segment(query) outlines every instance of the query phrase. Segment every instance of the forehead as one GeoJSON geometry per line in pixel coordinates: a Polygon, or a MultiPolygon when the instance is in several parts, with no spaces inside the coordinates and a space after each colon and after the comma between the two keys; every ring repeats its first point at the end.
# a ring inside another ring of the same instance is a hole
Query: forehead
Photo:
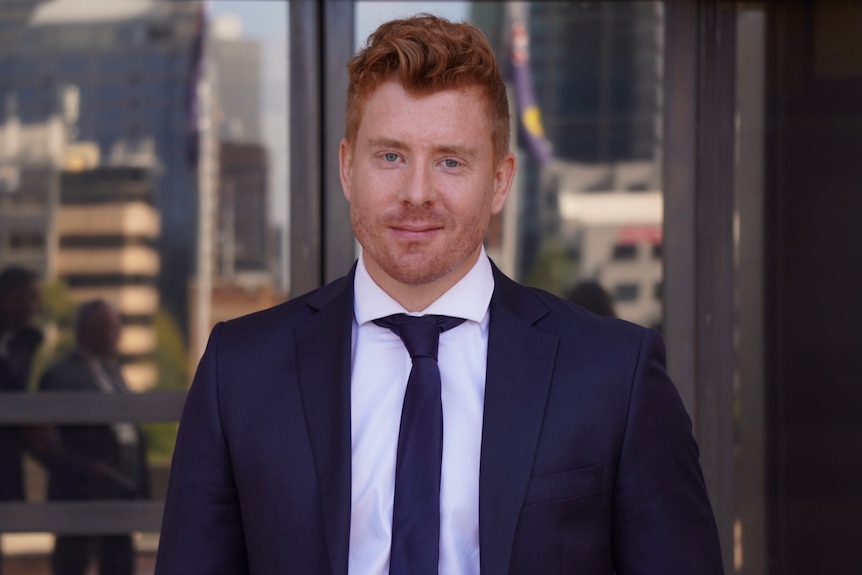
{"type": "Polygon", "coordinates": [[[407,91],[396,81],[388,81],[381,84],[365,97],[358,129],[357,138],[396,137],[400,139],[408,136],[416,138],[453,137],[468,140],[491,140],[490,104],[484,92],[477,85],[441,90],[428,93],[416,93],[407,91]]]}

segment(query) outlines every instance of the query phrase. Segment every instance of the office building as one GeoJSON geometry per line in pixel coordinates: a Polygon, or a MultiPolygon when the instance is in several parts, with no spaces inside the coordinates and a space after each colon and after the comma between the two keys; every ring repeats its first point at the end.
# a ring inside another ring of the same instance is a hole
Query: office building
{"type": "Polygon", "coordinates": [[[71,298],[76,304],[100,297],[118,308],[122,322],[119,349],[124,377],[132,390],[142,391],[155,386],[159,376],[151,358],[157,344],[153,321],[159,306],[158,280],[160,272],[158,245],[160,229],[159,215],[155,207],[152,170],[143,167],[107,166],[82,171],[62,173],[60,203],[54,228],[58,238],[57,276],[68,286],[71,298]]]}
{"type": "Polygon", "coordinates": [[[125,155],[151,146],[159,165],[153,191],[154,205],[162,220],[158,243],[163,273],[157,278],[163,304],[183,327],[187,320],[187,284],[195,266],[197,206],[196,166],[188,154],[190,84],[196,71],[192,47],[199,32],[197,3],[150,0],[107,2],[96,0],[51,0],[32,5],[26,13],[3,11],[3,29],[10,40],[0,52],[0,96],[15,96],[18,117],[23,124],[40,123],[58,112],[57,94],[69,86],[79,93],[75,131],[69,139],[95,142],[103,159],[125,155]]]}

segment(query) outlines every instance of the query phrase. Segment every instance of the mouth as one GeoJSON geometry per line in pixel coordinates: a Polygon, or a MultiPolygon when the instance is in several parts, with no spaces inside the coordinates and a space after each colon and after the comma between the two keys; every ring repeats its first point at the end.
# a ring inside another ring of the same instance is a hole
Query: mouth
{"type": "Polygon", "coordinates": [[[420,240],[427,239],[435,233],[443,229],[442,225],[431,223],[406,223],[393,225],[389,228],[397,237],[406,240],[420,240]]]}

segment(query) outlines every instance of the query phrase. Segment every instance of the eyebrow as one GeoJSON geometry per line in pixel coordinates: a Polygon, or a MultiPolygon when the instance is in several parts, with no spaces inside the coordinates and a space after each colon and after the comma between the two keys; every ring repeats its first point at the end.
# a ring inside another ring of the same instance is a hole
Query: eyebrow
{"type": "Polygon", "coordinates": [[[459,156],[474,159],[477,155],[476,150],[462,146],[440,146],[434,150],[442,154],[459,156]]]}
{"type": "Polygon", "coordinates": [[[405,149],[409,146],[398,140],[390,138],[377,138],[367,141],[366,147],[370,149],[381,148],[392,148],[401,150],[405,149]]]}
{"type": "MultiPolygon", "coordinates": [[[[434,152],[438,154],[455,155],[470,158],[474,158],[478,155],[476,150],[464,146],[452,145],[442,145],[434,148],[434,152]]],[[[372,149],[377,148],[390,148],[400,150],[405,150],[409,148],[408,145],[396,139],[390,138],[376,138],[368,141],[367,147],[372,149]]]]}

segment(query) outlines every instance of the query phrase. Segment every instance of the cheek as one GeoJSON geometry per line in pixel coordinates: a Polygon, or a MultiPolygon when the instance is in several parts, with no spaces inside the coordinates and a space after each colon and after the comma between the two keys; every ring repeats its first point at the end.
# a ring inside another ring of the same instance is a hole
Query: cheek
{"type": "Polygon", "coordinates": [[[375,198],[366,192],[364,193],[354,194],[351,202],[350,209],[352,216],[366,222],[372,220],[376,211],[380,211],[376,207],[375,198]]]}
{"type": "Polygon", "coordinates": [[[383,201],[383,196],[382,191],[390,188],[392,185],[379,177],[373,177],[372,175],[358,172],[352,180],[351,185],[351,204],[362,210],[371,210],[383,201]]]}
{"type": "Polygon", "coordinates": [[[469,199],[469,201],[462,201],[453,207],[453,213],[468,215],[470,220],[474,222],[484,222],[492,215],[493,203],[493,194],[491,189],[473,189],[471,196],[467,196],[463,199],[469,199]]]}

